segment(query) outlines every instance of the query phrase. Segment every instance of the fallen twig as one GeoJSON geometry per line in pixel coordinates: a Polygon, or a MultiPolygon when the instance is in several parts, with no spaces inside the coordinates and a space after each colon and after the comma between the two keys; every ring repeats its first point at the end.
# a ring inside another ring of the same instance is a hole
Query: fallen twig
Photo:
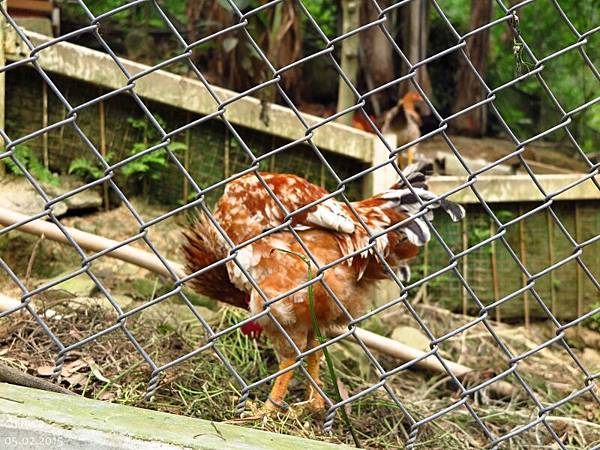
{"type": "Polygon", "coordinates": [[[54,392],[72,395],[76,395],[76,394],[66,389],[47,380],[42,379],[23,372],[17,369],[15,369],[0,362],[0,382],[4,382],[17,385],[54,392]]]}

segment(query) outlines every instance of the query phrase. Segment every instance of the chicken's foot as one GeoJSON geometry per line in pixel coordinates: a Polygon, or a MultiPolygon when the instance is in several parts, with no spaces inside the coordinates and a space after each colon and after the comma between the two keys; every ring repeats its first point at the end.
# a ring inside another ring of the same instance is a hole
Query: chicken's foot
{"type": "MultiPolygon", "coordinates": [[[[288,390],[288,386],[293,374],[293,370],[289,370],[276,378],[265,406],[269,410],[277,410],[281,412],[286,412],[290,409],[288,405],[284,400],[288,390]]],[[[281,361],[279,365],[279,371],[285,370],[296,362],[292,357],[281,361]]]]}

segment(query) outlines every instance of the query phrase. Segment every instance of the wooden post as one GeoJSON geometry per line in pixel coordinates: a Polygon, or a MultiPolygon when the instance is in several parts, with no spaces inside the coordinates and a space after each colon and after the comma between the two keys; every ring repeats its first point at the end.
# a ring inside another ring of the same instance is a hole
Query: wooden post
{"type": "MultiPolygon", "coordinates": [[[[0,129],[5,130],[5,74],[3,71],[0,75],[0,129]]],[[[6,62],[4,50],[5,48],[4,38],[5,30],[5,21],[4,16],[0,13],[0,67],[4,67],[6,62]]],[[[6,171],[4,161],[0,161],[0,176],[6,176],[6,171]]],[[[5,12],[7,9],[7,4],[6,0],[0,0],[0,6],[5,12]]],[[[2,140],[0,143],[0,151],[7,144],[2,140]]]]}
{"type": "MultiPolygon", "coordinates": [[[[427,53],[429,30],[429,12],[430,6],[428,0],[413,0],[405,8],[406,12],[402,12],[402,19],[400,28],[403,32],[404,41],[403,48],[411,64],[415,64],[423,60],[427,57],[427,53]]],[[[416,81],[425,92],[430,99],[433,97],[431,82],[428,72],[427,65],[418,68],[416,74],[416,81]]],[[[403,96],[407,91],[414,90],[412,84],[402,82],[399,86],[399,95],[403,96]]],[[[408,69],[405,64],[402,64],[403,73],[408,69]]]]}
{"type": "MultiPolygon", "coordinates": [[[[346,76],[354,86],[356,86],[358,75],[359,59],[358,61],[359,43],[359,38],[357,34],[342,40],[341,61],[340,67],[346,76]]],[[[359,12],[360,0],[342,0],[342,4],[343,20],[342,25],[343,33],[346,33],[359,27],[359,12]]],[[[347,85],[345,81],[340,76],[338,87],[338,93],[337,112],[341,111],[355,104],[356,98],[353,92],[347,85]]],[[[338,119],[338,122],[346,125],[351,126],[352,122],[352,114],[346,114],[338,119]]]]}
{"type": "MultiPolygon", "coordinates": [[[[391,164],[387,164],[366,176],[363,185],[363,197],[365,198],[381,192],[390,187],[399,179],[398,174],[391,164]]],[[[390,159],[390,153],[388,149],[380,139],[373,139],[374,144],[372,150],[372,167],[390,159]]],[[[384,134],[384,138],[391,148],[396,148],[397,144],[396,134],[384,134]]]]}

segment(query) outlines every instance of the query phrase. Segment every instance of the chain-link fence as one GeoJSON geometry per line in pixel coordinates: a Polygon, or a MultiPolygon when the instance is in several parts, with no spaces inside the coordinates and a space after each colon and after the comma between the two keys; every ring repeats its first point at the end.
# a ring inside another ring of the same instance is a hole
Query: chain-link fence
{"type": "MultiPolygon", "coordinates": [[[[1,14],[30,52],[25,58],[3,65],[2,74],[25,66],[33,68],[66,110],[62,119],[22,136],[10,136],[0,128],[4,145],[0,159],[18,168],[44,201],[44,208],[36,214],[0,230],[0,237],[42,217],[57,226],[80,258],[81,268],[31,290],[0,257],[0,265],[21,292],[20,305],[0,314],[3,318],[25,309],[58,348],[54,374],[60,375],[66,356],[108,334],[121,330],[152,370],[146,394],[151,398],[164,372],[198,355],[214,354],[242,391],[236,412],[241,413],[250,394],[282,373],[274,373],[255,381],[245,380],[217,345],[222,338],[250,321],[251,317],[217,332],[196,312],[197,323],[207,334],[207,343],[184,355],[161,365],[156,363],[127,325],[127,319],[167,299],[177,297],[194,310],[184,286],[204,271],[184,276],[160,253],[147,232],[155,225],[185,211],[200,209],[217,225],[205,200],[212,192],[249,173],[258,175],[268,157],[293,150],[297,145],[308,145],[329,179],[335,180],[335,189],[320,202],[336,196],[357,214],[346,194],[348,185],[389,165],[404,179],[395,158],[414,144],[441,135],[468,175],[460,186],[429,201],[418,198],[421,206],[416,216],[426,220],[434,240],[444,249],[448,263],[438,270],[404,283],[396,276],[374,244],[386,233],[370,233],[369,245],[400,288],[400,296],[361,317],[348,317],[348,330],[319,347],[332,346],[344,339],[358,343],[380,380],[340,400],[330,396],[312,379],[313,386],[327,399],[326,429],[330,429],[337,414],[375,391],[383,389],[406,425],[405,445],[409,448],[417,447],[424,427],[461,409],[476,424],[489,447],[498,448],[515,437],[541,427],[554,445],[567,449],[566,439],[555,420],[557,416],[569,419],[564,407],[585,396],[600,407],[597,385],[600,373],[588,370],[566,339],[567,332],[600,313],[598,305],[564,324],[553,313],[537,290],[538,281],[566,264],[576,264],[578,272],[590,282],[598,299],[600,284],[582,257],[600,240],[600,234],[580,241],[562,222],[554,207],[558,196],[586,182],[598,187],[598,165],[589,160],[570,128],[574,117],[599,102],[598,95],[569,110],[564,109],[544,77],[544,67],[567,52],[577,52],[598,82],[600,75],[585,47],[600,30],[599,26],[586,30],[577,30],[557,0],[547,2],[571,32],[575,42],[541,58],[533,53],[519,31],[519,10],[537,2],[528,0],[519,3],[498,1],[494,4],[499,13],[496,19],[462,35],[453,27],[442,2],[432,1],[431,5],[455,38],[445,51],[411,62],[394,40],[386,20],[395,11],[419,0],[403,0],[384,8],[371,0],[378,13],[377,19],[330,40],[301,1],[295,3],[302,16],[323,42],[323,48],[286,66],[275,68],[248,28],[249,19],[260,12],[277,6],[285,0],[268,1],[253,9],[240,9],[233,0],[225,2],[237,19],[235,24],[189,43],[156,0],[136,0],[108,11],[92,12],[82,0],[76,3],[84,10],[90,24],[36,47],[3,7],[1,14]],[[91,35],[121,70],[126,80],[121,87],[74,106],[38,62],[40,52],[61,42],[72,40],[84,34],[91,35]],[[113,247],[88,255],[53,212],[58,203],[100,185],[107,185],[137,220],[139,232],[113,247]],[[101,176],[57,197],[52,197],[14,151],[18,146],[63,126],[73,131],[101,167],[101,176]],[[63,343],[35,308],[36,297],[57,285],[80,275],[88,276],[118,314],[115,323],[71,344],[63,343]],[[142,4],[150,5],[180,45],[179,53],[140,73],[131,75],[100,32],[104,20],[142,4]],[[124,311],[94,270],[95,261],[133,242],[144,242],[173,279],[175,288],[132,310],[124,311]],[[158,135],[158,143],[118,162],[108,159],[88,137],[77,121],[80,112],[121,94],[128,94],[158,135]],[[165,129],[136,91],[137,80],[177,62],[183,63],[203,83],[214,101],[214,112],[171,130],[165,129]],[[189,184],[195,199],[153,219],[145,220],[113,178],[117,170],[159,150],[166,153],[169,162],[189,184]],[[193,50],[231,32],[241,33],[270,74],[267,80],[233,97],[221,99],[192,59],[193,50]],[[177,135],[218,118],[249,159],[247,166],[214,184],[200,185],[191,177],[171,144],[177,135]],[[305,136],[257,156],[225,114],[236,101],[267,88],[275,88],[284,105],[292,109],[305,136]],[[312,141],[315,132],[338,117],[361,112],[389,151],[389,159],[345,178],[340,178],[324,154],[312,141]],[[354,105],[310,126],[283,87],[284,73],[317,58],[326,57],[355,98],[354,105]],[[434,129],[417,139],[393,149],[363,109],[370,97],[406,82],[423,97],[437,123],[434,129]],[[345,40],[377,26],[408,70],[401,77],[365,92],[358,92],[334,56],[345,40]],[[356,327],[398,305],[402,305],[429,340],[429,350],[418,358],[399,365],[384,364],[357,336],[356,327]],[[466,59],[484,98],[447,117],[442,116],[417,80],[419,69],[453,52],[466,59]],[[493,223],[493,232],[470,247],[455,252],[445,244],[442,234],[426,216],[429,206],[463,189],[471,190],[493,223]],[[447,132],[451,120],[487,107],[514,144],[514,151],[473,171],[447,132]],[[542,202],[508,220],[498,217],[478,189],[478,178],[509,159],[517,160],[544,198],[542,202]],[[508,89],[532,77],[539,82],[561,119],[534,136],[519,140],[496,106],[497,97],[508,89]],[[527,145],[545,137],[561,129],[589,170],[575,181],[551,192],[545,190],[523,155],[527,145]],[[440,351],[447,342],[478,326],[491,337],[507,367],[471,387],[453,373],[440,351]],[[410,302],[414,292],[443,275],[450,275],[458,281],[475,315],[467,322],[436,336],[425,319],[410,302]],[[523,287],[485,305],[464,276],[462,261],[475,251],[493,246],[507,251],[522,277],[523,287]],[[445,407],[417,417],[398,390],[389,381],[428,357],[439,360],[457,393],[445,407]],[[471,62],[466,41],[497,26],[507,26],[513,36],[516,59],[532,62],[506,83],[490,87],[471,62]],[[554,336],[537,343],[526,351],[515,353],[498,332],[492,318],[496,308],[524,295],[540,307],[548,323],[553,325],[554,336]],[[543,211],[557,228],[556,236],[569,243],[569,255],[534,273],[522,259],[522,253],[506,239],[506,232],[543,211]],[[529,358],[551,347],[560,347],[572,360],[578,388],[550,403],[543,401],[521,370],[529,358]],[[523,417],[522,423],[499,432],[489,427],[490,418],[478,412],[475,398],[491,386],[508,379],[531,403],[535,415],[523,417]]],[[[281,226],[263,233],[264,237],[285,229],[293,234],[317,268],[313,278],[291,293],[323,281],[325,272],[344,262],[344,258],[321,268],[290,224],[304,209],[288,212],[263,179],[261,183],[286,214],[281,226]]],[[[317,350],[299,351],[281,324],[278,328],[297,351],[294,367],[311,379],[302,362],[317,350]]],[[[257,239],[235,245],[218,226],[230,247],[230,256],[210,267],[236,260],[238,253],[257,239]]],[[[272,299],[261,314],[277,321],[271,313],[272,299]]],[[[340,308],[343,303],[328,289],[340,308]]],[[[251,276],[238,264],[246,277],[251,276]]]]}

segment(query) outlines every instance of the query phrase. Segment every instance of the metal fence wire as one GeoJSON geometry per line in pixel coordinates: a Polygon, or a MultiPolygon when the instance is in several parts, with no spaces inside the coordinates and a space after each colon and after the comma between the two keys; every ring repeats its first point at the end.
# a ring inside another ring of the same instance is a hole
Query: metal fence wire
{"type": "MultiPolygon", "coordinates": [[[[403,0],[383,9],[373,0],[369,0],[379,13],[377,19],[332,39],[327,38],[301,0],[296,5],[324,43],[323,49],[283,67],[275,67],[248,30],[249,18],[260,11],[274,7],[285,0],[267,1],[251,11],[242,12],[233,0],[225,0],[237,18],[236,23],[196,42],[187,42],[156,0],[136,0],[95,16],[82,0],[76,0],[90,20],[88,25],[36,47],[3,7],[0,11],[10,27],[29,49],[29,55],[0,69],[0,73],[24,66],[33,68],[65,107],[66,113],[63,120],[16,139],[0,129],[5,144],[0,160],[9,160],[19,168],[44,201],[44,209],[30,218],[0,230],[0,237],[36,219],[45,218],[58,227],[81,258],[81,269],[30,291],[1,257],[0,265],[22,292],[21,305],[1,315],[7,316],[26,309],[58,348],[54,373],[59,376],[67,354],[113,331],[121,330],[153,371],[147,389],[148,398],[152,396],[164,371],[200,354],[213,352],[242,389],[237,412],[242,412],[250,393],[258,387],[273,380],[277,373],[253,383],[245,381],[216,345],[222,336],[240,328],[241,323],[217,332],[198,314],[198,322],[208,335],[207,343],[190,353],[161,366],[156,364],[127,326],[126,318],[171,297],[179,296],[189,307],[193,308],[183,288],[190,278],[178,276],[147,235],[150,227],[180,212],[198,208],[214,220],[204,200],[207,194],[250,172],[258,174],[264,156],[256,157],[226,116],[227,109],[237,101],[272,85],[286,104],[295,114],[304,131],[304,137],[286,145],[286,149],[300,143],[309,145],[328,173],[338,184],[333,194],[352,207],[344,192],[348,183],[390,164],[400,173],[395,157],[412,145],[436,135],[441,135],[469,175],[462,185],[436,199],[444,198],[461,189],[470,189],[495,224],[495,233],[478,244],[458,253],[451,251],[434,225],[428,221],[432,234],[447,252],[449,264],[441,270],[405,285],[394,277],[400,288],[400,297],[363,316],[351,318],[347,331],[325,345],[348,339],[358,343],[379,375],[379,382],[340,402],[326,396],[327,410],[324,427],[330,430],[339,409],[382,387],[411,427],[405,443],[409,449],[419,443],[420,430],[426,425],[460,408],[465,408],[487,439],[490,448],[498,448],[509,439],[542,425],[559,448],[567,448],[554,423],[547,419],[559,408],[584,395],[590,395],[600,407],[598,381],[600,374],[588,371],[564,337],[567,331],[600,312],[599,307],[567,323],[558,320],[537,292],[536,283],[540,278],[568,263],[575,262],[599,293],[600,283],[582,259],[584,249],[600,240],[600,234],[579,243],[553,210],[556,197],[588,180],[598,188],[599,165],[591,162],[578,143],[569,126],[574,116],[600,101],[598,96],[571,110],[564,109],[544,78],[545,65],[567,52],[578,51],[584,63],[600,82],[600,73],[586,52],[586,46],[591,37],[600,31],[600,26],[585,31],[577,30],[557,0],[549,2],[572,33],[575,43],[539,59],[523,39],[518,28],[519,10],[535,0],[516,2],[495,1],[501,17],[463,35],[457,33],[439,1],[432,0],[432,4],[454,37],[454,43],[446,50],[418,61],[410,61],[392,37],[387,20],[393,11],[417,0],[403,0]],[[437,128],[416,140],[397,148],[390,146],[380,132],[375,131],[390,153],[388,160],[346,179],[340,179],[312,139],[316,130],[343,115],[362,110],[370,96],[406,81],[422,95],[437,120],[437,128]],[[123,73],[127,81],[120,87],[77,106],[72,105],[38,62],[39,53],[49,47],[84,34],[92,35],[123,73]],[[58,127],[71,127],[103,168],[103,175],[96,180],[53,199],[15,155],[16,146],[43,135],[58,127]],[[79,246],[54,213],[56,203],[106,182],[139,223],[139,233],[108,250],[89,255],[79,246]],[[85,273],[117,311],[118,317],[114,324],[71,345],[64,345],[33,306],[36,297],[55,285],[85,273]],[[111,97],[127,92],[162,138],[159,144],[120,162],[108,162],[78,125],[78,113],[111,97]],[[174,290],[126,313],[94,273],[94,261],[112,251],[135,241],[145,242],[172,275],[174,290]],[[196,199],[153,220],[145,222],[113,178],[117,169],[147,153],[163,149],[197,194],[196,199]],[[180,53],[136,75],[130,74],[100,32],[101,24],[112,16],[144,3],[155,9],[180,45],[180,53]],[[136,92],[136,81],[176,61],[185,62],[214,99],[214,112],[173,131],[164,130],[136,92]],[[168,146],[176,134],[215,118],[219,118],[252,161],[246,169],[210,186],[199,186],[168,146]],[[193,48],[232,31],[241,31],[271,74],[270,79],[227,100],[220,99],[191,58],[193,48]],[[321,55],[326,57],[355,96],[355,105],[309,126],[282,86],[282,73],[321,55]],[[403,303],[431,341],[425,356],[389,370],[385,369],[355,333],[356,326],[390,307],[403,303]],[[371,27],[379,27],[398,56],[409,68],[407,73],[387,84],[362,93],[351,83],[333,55],[343,41],[371,27]],[[451,52],[458,52],[468,62],[485,94],[482,100],[448,117],[441,116],[417,80],[417,70],[451,52]],[[457,278],[480,312],[469,322],[441,336],[435,336],[409,301],[408,293],[448,272],[457,278]],[[514,144],[514,152],[475,171],[471,170],[447,132],[449,121],[485,106],[490,109],[514,144]],[[440,356],[440,348],[446,341],[478,325],[485,327],[509,363],[508,368],[474,387],[468,387],[452,371],[440,356]],[[477,73],[466,50],[466,39],[500,24],[505,24],[512,28],[518,47],[533,63],[526,71],[500,86],[492,87],[477,73]],[[423,418],[414,417],[400,395],[388,385],[388,378],[410,368],[425,357],[434,357],[442,364],[458,392],[450,405],[423,418]],[[511,158],[517,158],[543,197],[540,205],[504,223],[495,214],[478,189],[478,177],[511,158]],[[505,248],[523,274],[525,282],[522,288],[486,306],[479,299],[460,270],[462,258],[493,242],[505,248]],[[560,115],[560,121],[527,140],[519,140],[500,113],[495,102],[499,93],[529,78],[536,78],[560,115]],[[495,330],[490,316],[497,307],[526,292],[538,304],[555,330],[555,336],[522,354],[514,354],[495,330]],[[536,273],[531,273],[505,237],[507,229],[542,211],[546,211],[557,226],[561,236],[571,244],[572,254],[536,273]],[[576,181],[554,192],[547,192],[523,156],[525,146],[561,129],[589,170],[576,181]],[[553,345],[559,345],[569,354],[578,370],[580,387],[555,403],[545,405],[522,375],[520,367],[528,358],[553,345]],[[485,388],[509,377],[525,392],[537,412],[537,417],[524,417],[524,423],[501,435],[494,434],[472,404],[474,397],[485,388]]],[[[283,226],[266,232],[270,234],[289,227],[296,212],[288,211],[283,226]]],[[[235,246],[231,243],[231,256],[219,264],[232,260],[247,243],[235,246]]],[[[301,363],[310,351],[297,354],[298,368],[309,378],[301,363]]],[[[317,269],[313,283],[324,282],[322,268],[317,269]]],[[[288,341],[293,342],[282,326],[278,326],[288,341]]],[[[379,236],[371,234],[371,248],[379,236]]]]}

